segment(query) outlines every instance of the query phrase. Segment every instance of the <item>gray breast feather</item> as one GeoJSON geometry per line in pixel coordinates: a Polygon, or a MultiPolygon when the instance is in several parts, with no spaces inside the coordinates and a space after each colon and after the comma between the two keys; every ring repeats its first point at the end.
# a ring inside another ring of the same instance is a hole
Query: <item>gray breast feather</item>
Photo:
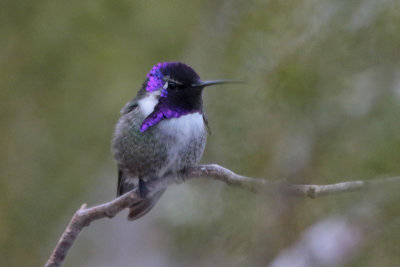
{"type": "Polygon", "coordinates": [[[186,167],[197,163],[200,159],[204,150],[206,139],[206,133],[202,116],[200,113],[189,114],[180,117],[162,121],[144,132],[140,132],[139,128],[144,119],[144,117],[139,108],[135,108],[121,117],[116,126],[113,142],[113,152],[120,168],[124,172],[131,178],[135,178],[139,177],[145,180],[163,176],[166,172],[178,172],[186,167]]]}

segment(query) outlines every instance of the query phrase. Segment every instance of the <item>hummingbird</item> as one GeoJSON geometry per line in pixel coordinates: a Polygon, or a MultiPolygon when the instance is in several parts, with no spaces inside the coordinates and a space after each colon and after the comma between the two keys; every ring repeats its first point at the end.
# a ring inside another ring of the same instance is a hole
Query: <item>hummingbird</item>
{"type": "Polygon", "coordinates": [[[197,73],[186,64],[178,62],[161,62],[152,67],[136,96],[124,106],[121,112],[121,116],[116,124],[112,144],[112,150],[118,166],[118,174],[117,197],[137,187],[142,198],[131,205],[129,209],[128,220],[135,220],[141,217],[151,210],[163,194],[165,189],[159,191],[147,197],[148,189],[145,183],[158,179],[162,179],[168,175],[179,175],[187,168],[197,164],[200,160],[204,151],[209,128],[203,105],[202,94],[205,87],[219,84],[241,82],[230,80],[218,80],[202,81],[197,73]]]}

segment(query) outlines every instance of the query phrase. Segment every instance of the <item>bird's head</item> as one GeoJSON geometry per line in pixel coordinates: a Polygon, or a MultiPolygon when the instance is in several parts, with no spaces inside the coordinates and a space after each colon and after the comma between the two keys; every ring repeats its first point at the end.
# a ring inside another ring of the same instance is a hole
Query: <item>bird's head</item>
{"type": "Polygon", "coordinates": [[[202,93],[203,89],[208,86],[226,83],[234,83],[239,81],[221,80],[202,81],[197,73],[188,65],[178,62],[163,62],[155,65],[148,74],[141,90],[139,104],[143,104],[141,106],[146,117],[141,126],[140,130],[144,132],[150,127],[165,119],[177,118],[184,115],[197,112],[203,114],[202,93]]]}

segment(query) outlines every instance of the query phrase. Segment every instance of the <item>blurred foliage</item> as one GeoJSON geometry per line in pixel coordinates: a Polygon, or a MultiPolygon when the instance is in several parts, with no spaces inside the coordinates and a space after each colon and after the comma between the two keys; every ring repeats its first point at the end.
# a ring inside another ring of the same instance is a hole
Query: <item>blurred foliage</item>
{"type": "MultiPolygon", "coordinates": [[[[231,78],[246,80],[246,85],[215,88],[205,91],[205,103],[213,135],[209,138],[203,162],[219,163],[241,174],[272,179],[284,178],[299,183],[331,183],[351,179],[367,179],[400,173],[400,127],[398,115],[400,111],[400,3],[394,0],[324,1],[307,0],[275,1],[109,1],[15,1],[3,0],[0,4],[0,118],[1,122],[0,139],[0,262],[5,266],[37,266],[43,264],[72,213],[83,202],[100,203],[115,196],[116,172],[109,149],[113,126],[123,105],[136,94],[148,70],[159,61],[177,60],[190,64],[204,79],[231,78]]],[[[173,187],[154,211],[151,231],[157,230],[163,238],[162,247],[157,249],[167,255],[171,266],[264,266],[283,249],[295,241],[308,226],[329,215],[343,212],[359,201],[363,203],[366,197],[356,194],[337,195],[316,200],[288,199],[274,196],[262,197],[207,181],[182,186],[188,193],[173,187]]],[[[353,266],[392,266],[400,261],[398,226],[400,210],[398,193],[381,192],[388,200],[376,218],[382,230],[366,241],[364,249],[349,263],[353,266]]],[[[91,267],[90,258],[101,257],[100,253],[84,254],[73,250],[66,261],[80,266],[85,262],[91,267]]],[[[105,241],[100,235],[89,242],[84,236],[77,241],[83,252],[105,241]]],[[[118,251],[116,244],[107,250],[118,251]]]]}

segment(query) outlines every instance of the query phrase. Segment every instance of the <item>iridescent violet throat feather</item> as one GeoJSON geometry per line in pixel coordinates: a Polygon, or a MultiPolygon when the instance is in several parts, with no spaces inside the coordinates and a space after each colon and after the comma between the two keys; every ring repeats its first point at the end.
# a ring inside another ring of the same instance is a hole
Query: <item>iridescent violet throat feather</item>
{"type": "Polygon", "coordinates": [[[187,168],[196,164],[200,161],[205,147],[207,135],[207,122],[203,108],[202,93],[204,88],[208,86],[227,83],[236,83],[240,81],[220,80],[202,81],[199,76],[191,67],[179,62],[163,62],[155,65],[150,71],[136,97],[126,104],[121,111],[121,116],[116,125],[112,145],[113,154],[118,165],[118,177],[117,196],[121,195],[137,187],[142,197],[130,207],[128,219],[135,220],[146,214],[158,201],[165,189],[151,194],[151,197],[147,197],[148,189],[145,183],[156,179],[162,179],[168,175],[179,175],[187,168]]]}

